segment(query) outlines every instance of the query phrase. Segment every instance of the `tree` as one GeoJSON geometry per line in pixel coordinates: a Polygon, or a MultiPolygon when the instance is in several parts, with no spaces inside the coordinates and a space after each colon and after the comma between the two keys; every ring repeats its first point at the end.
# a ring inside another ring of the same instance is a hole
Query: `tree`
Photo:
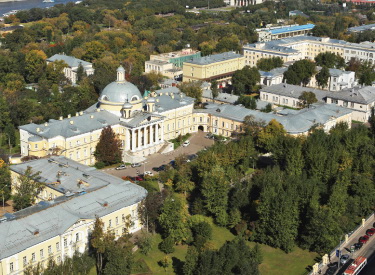
{"type": "Polygon", "coordinates": [[[82,58],[87,61],[91,62],[101,57],[105,50],[105,46],[99,41],[92,41],[90,42],[86,42],[83,46],[85,53],[82,58]]]}
{"type": "Polygon", "coordinates": [[[319,86],[320,87],[325,88],[327,86],[330,75],[329,70],[326,66],[323,66],[319,73],[317,73],[316,78],[317,82],[319,86]]]}
{"type": "Polygon", "coordinates": [[[40,179],[40,172],[33,172],[31,167],[29,166],[24,173],[18,176],[18,184],[14,185],[15,193],[13,200],[13,206],[16,211],[20,210],[33,205],[35,201],[38,194],[44,189],[45,185],[37,181],[40,179]]]}
{"type": "Polygon", "coordinates": [[[361,64],[357,73],[358,80],[359,84],[362,84],[370,87],[375,80],[375,71],[374,73],[375,65],[367,61],[366,61],[362,63],[361,64]]]}
{"type": "Polygon", "coordinates": [[[242,104],[245,108],[252,109],[254,110],[257,107],[255,98],[252,96],[240,95],[240,96],[237,101],[236,104],[242,104]]]}
{"type": "Polygon", "coordinates": [[[214,81],[211,81],[211,88],[212,98],[214,102],[214,99],[218,97],[219,93],[218,84],[216,80],[212,80],[214,81]]]}
{"type": "Polygon", "coordinates": [[[284,77],[287,83],[289,84],[306,86],[309,82],[311,78],[316,72],[316,68],[315,63],[309,60],[305,59],[297,61],[290,66],[289,66],[287,71],[285,72],[284,73],[284,77]]]}
{"type": "Polygon", "coordinates": [[[277,120],[273,119],[268,123],[269,124],[265,127],[259,132],[258,139],[259,144],[265,149],[272,152],[279,136],[282,136],[286,134],[286,132],[282,124],[280,124],[277,120]]]}
{"type": "Polygon", "coordinates": [[[179,88],[181,91],[182,92],[188,96],[196,99],[195,104],[198,104],[202,102],[202,94],[203,92],[201,86],[201,82],[197,81],[198,82],[184,83],[180,84],[179,88]]]}
{"type": "Polygon", "coordinates": [[[309,108],[311,104],[316,103],[318,101],[314,92],[309,92],[305,91],[299,96],[300,104],[304,109],[305,107],[309,108]]]}
{"type": "Polygon", "coordinates": [[[46,70],[47,79],[54,84],[58,84],[58,85],[62,84],[63,81],[66,81],[66,78],[64,74],[64,67],[65,69],[68,65],[62,60],[57,60],[53,62],[52,62],[47,65],[46,70]]]}
{"type": "Polygon", "coordinates": [[[133,261],[132,245],[129,240],[129,236],[122,236],[118,241],[114,241],[108,245],[107,246],[105,254],[106,263],[103,272],[104,275],[131,275],[131,269],[133,261]]]}
{"type": "Polygon", "coordinates": [[[92,248],[96,261],[96,268],[97,274],[102,274],[104,267],[104,254],[106,250],[106,240],[103,228],[103,223],[97,216],[96,218],[94,228],[91,234],[90,239],[90,244],[92,248]]]}
{"type": "Polygon", "coordinates": [[[85,76],[85,72],[81,62],[80,63],[77,69],[77,83],[80,83],[81,81],[85,76]]]}
{"type": "Polygon", "coordinates": [[[112,129],[111,126],[107,126],[102,130],[100,138],[95,150],[94,155],[96,158],[98,162],[102,162],[106,164],[107,165],[113,164],[121,162],[121,143],[120,141],[112,129]]]}
{"type": "Polygon", "coordinates": [[[146,198],[143,202],[141,206],[139,208],[139,212],[142,222],[146,227],[146,229],[150,232],[155,232],[157,226],[158,218],[162,210],[161,210],[165,199],[168,195],[166,190],[165,189],[161,192],[149,192],[146,198]]]}
{"type": "Polygon", "coordinates": [[[317,66],[324,66],[328,68],[335,68],[340,69],[345,67],[345,60],[340,55],[329,52],[321,52],[323,53],[319,53],[315,58],[315,61],[317,66]]]}
{"type": "Polygon", "coordinates": [[[160,259],[159,263],[164,269],[166,273],[167,271],[167,269],[170,265],[171,267],[172,261],[170,258],[171,257],[166,256],[161,260],[160,259]]]}
{"type": "Polygon", "coordinates": [[[199,256],[197,249],[193,246],[189,246],[187,252],[185,259],[185,261],[183,267],[183,275],[195,275],[194,271],[195,271],[198,260],[198,254],[199,256]]]}
{"type": "Polygon", "coordinates": [[[32,50],[26,54],[25,59],[26,66],[25,69],[27,73],[27,77],[26,77],[29,82],[37,82],[44,72],[45,68],[45,61],[47,58],[46,54],[43,51],[39,50],[32,50]]]}
{"type": "Polygon", "coordinates": [[[265,71],[269,71],[275,68],[282,67],[283,63],[284,63],[282,59],[279,57],[273,57],[269,58],[261,58],[261,59],[257,61],[257,68],[260,70],[265,71]]]}
{"type": "Polygon", "coordinates": [[[0,158],[0,196],[1,204],[4,196],[4,202],[11,198],[11,177],[8,165],[0,158]]]}
{"type": "Polygon", "coordinates": [[[254,91],[257,84],[259,83],[260,79],[260,74],[257,68],[253,67],[245,66],[243,69],[235,71],[235,72],[232,77],[232,83],[234,91],[235,94],[240,95],[244,94],[248,94],[254,91]]]}

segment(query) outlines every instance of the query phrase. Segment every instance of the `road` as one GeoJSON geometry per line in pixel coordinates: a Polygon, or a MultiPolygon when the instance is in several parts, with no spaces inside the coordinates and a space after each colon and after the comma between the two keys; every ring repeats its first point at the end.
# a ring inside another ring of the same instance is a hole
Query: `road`
{"type": "Polygon", "coordinates": [[[118,177],[128,176],[133,177],[138,174],[142,174],[146,171],[152,171],[152,168],[159,167],[164,164],[169,164],[169,162],[177,157],[185,154],[188,155],[194,154],[206,147],[213,145],[214,141],[203,137],[207,134],[199,130],[199,132],[194,134],[189,138],[190,142],[190,145],[186,147],[181,146],[175,150],[169,153],[163,154],[157,153],[149,156],[145,162],[143,162],[141,167],[133,168],[129,167],[123,170],[115,170],[115,168],[103,169],[102,171],[118,177]]]}

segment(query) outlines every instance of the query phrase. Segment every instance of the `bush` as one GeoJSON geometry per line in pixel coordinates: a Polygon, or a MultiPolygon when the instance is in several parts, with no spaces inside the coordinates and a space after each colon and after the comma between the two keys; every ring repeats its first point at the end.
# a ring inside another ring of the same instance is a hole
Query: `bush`
{"type": "Polygon", "coordinates": [[[95,167],[98,169],[101,169],[105,167],[105,163],[100,161],[95,163],[95,167]]]}
{"type": "Polygon", "coordinates": [[[142,233],[138,238],[136,242],[136,243],[140,249],[140,252],[145,255],[148,255],[152,248],[152,242],[153,240],[151,234],[147,232],[142,232],[142,233]]]}
{"type": "Polygon", "coordinates": [[[193,225],[192,229],[194,240],[194,244],[198,250],[199,250],[204,247],[204,246],[207,242],[209,240],[212,238],[212,230],[211,225],[207,222],[201,222],[194,225],[193,225]]]}
{"type": "Polygon", "coordinates": [[[173,238],[169,236],[170,237],[165,238],[159,245],[159,249],[163,252],[167,254],[173,253],[175,249],[174,248],[175,243],[174,242],[173,238]]]}

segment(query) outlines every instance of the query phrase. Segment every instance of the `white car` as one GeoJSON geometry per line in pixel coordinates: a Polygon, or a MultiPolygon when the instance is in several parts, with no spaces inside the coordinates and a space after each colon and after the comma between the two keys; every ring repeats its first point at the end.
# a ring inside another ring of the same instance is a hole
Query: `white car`
{"type": "Polygon", "coordinates": [[[190,145],[190,141],[188,140],[184,142],[182,146],[185,147],[189,146],[190,145]]]}
{"type": "Polygon", "coordinates": [[[154,174],[150,171],[145,171],[144,174],[144,176],[154,176],[154,174]]]}

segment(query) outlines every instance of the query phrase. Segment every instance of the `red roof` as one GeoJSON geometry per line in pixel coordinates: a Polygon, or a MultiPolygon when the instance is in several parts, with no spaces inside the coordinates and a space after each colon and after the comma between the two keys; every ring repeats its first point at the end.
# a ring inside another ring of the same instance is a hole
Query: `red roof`
{"type": "Polygon", "coordinates": [[[360,265],[367,260],[367,258],[360,256],[361,257],[357,257],[353,262],[346,270],[344,273],[346,275],[355,274],[355,273],[360,265]]]}

